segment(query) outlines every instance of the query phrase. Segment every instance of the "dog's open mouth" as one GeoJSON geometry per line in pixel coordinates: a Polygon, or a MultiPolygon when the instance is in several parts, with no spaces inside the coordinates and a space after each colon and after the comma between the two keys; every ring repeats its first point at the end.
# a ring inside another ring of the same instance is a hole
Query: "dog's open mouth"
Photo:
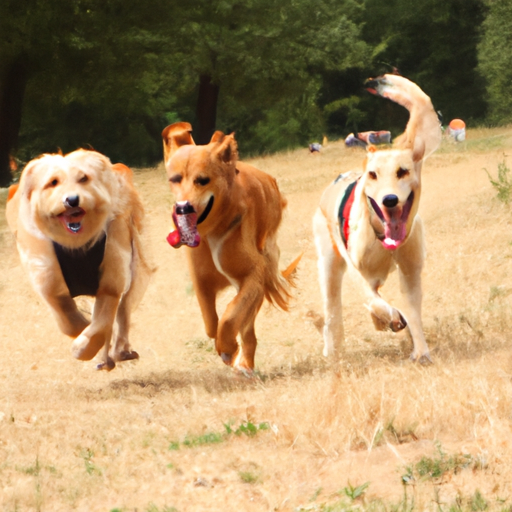
{"type": "Polygon", "coordinates": [[[214,196],[212,195],[209,200],[207,205],[197,222],[197,224],[201,224],[206,219],[210,212],[213,206],[214,200],[214,196]]]}
{"type": "Polygon", "coordinates": [[[414,192],[411,192],[406,202],[402,208],[397,207],[391,208],[385,208],[381,209],[374,199],[368,196],[368,198],[374,211],[382,223],[383,227],[383,232],[377,232],[377,236],[385,249],[392,250],[397,249],[405,240],[407,236],[407,223],[414,199],[414,192]]]}
{"type": "Polygon", "coordinates": [[[82,228],[82,221],[84,217],[86,212],[82,208],[78,207],[69,208],[59,215],[58,217],[64,226],[67,231],[72,234],[76,234],[80,232],[82,228]]]}
{"type": "Polygon", "coordinates": [[[173,212],[173,219],[176,229],[170,232],[167,238],[168,243],[175,248],[180,248],[183,244],[193,248],[198,246],[200,242],[200,236],[197,230],[197,226],[205,220],[211,211],[214,201],[214,197],[212,194],[203,212],[198,218],[195,210],[191,203],[187,201],[179,201],[175,204],[173,212]]]}
{"type": "Polygon", "coordinates": [[[178,248],[184,245],[191,247],[197,247],[200,242],[200,236],[197,230],[197,214],[191,203],[187,201],[178,201],[174,206],[172,216],[176,229],[170,232],[167,238],[168,243],[175,248],[178,248]]]}

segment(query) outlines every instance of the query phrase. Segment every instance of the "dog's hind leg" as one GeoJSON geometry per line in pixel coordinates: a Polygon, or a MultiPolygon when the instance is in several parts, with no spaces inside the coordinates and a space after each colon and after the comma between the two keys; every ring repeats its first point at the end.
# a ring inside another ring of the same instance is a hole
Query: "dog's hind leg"
{"type": "Polygon", "coordinates": [[[110,354],[111,359],[116,362],[139,359],[139,355],[136,351],[132,350],[129,340],[130,321],[132,311],[137,307],[145,293],[154,269],[148,265],[146,261],[139,257],[140,249],[137,247],[133,257],[132,266],[132,277],[129,290],[123,295],[116,316],[117,330],[113,347],[110,354]]]}
{"type": "Polygon", "coordinates": [[[323,356],[338,359],[341,353],[343,346],[344,335],[342,313],[342,299],[341,292],[343,276],[347,266],[345,261],[339,253],[330,234],[326,219],[319,208],[313,219],[313,224],[318,261],[319,281],[323,300],[324,316],[323,336],[324,342],[323,356]]]}

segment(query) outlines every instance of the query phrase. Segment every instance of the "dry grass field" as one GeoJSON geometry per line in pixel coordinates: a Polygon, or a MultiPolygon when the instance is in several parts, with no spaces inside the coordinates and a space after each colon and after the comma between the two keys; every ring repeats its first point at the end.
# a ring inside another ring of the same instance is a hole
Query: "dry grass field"
{"type": "MultiPolygon", "coordinates": [[[[501,161],[512,167],[512,128],[468,131],[467,141],[457,145],[447,142],[425,163],[420,211],[425,227],[428,256],[424,274],[423,324],[435,364],[420,367],[408,361],[411,345],[408,335],[375,332],[356,279],[347,278],[343,293],[346,336],[345,354],[340,367],[333,367],[321,356],[322,340],[314,322],[321,310],[311,220],[323,188],[341,172],[359,167],[365,151],[345,148],[342,142],[330,143],[319,156],[310,156],[306,149],[254,160],[255,165],[275,176],[289,203],[279,236],[283,268],[301,252],[305,253],[298,269],[296,296],[289,314],[264,304],[258,319],[257,380],[242,378],[223,365],[205,334],[182,252],[167,245],[172,200],[163,168],[136,170],[136,181],[147,209],[147,245],[158,268],[143,301],[133,318],[132,342],[142,359],[120,364],[111,373],[94,371],[94,364],[75,361],[70,354],[70,340],[60,333],[45,304],[32,290],[21,267],[4,213],[7,190],[0,191],[0,506],[1,511],[85,511],[126,512],[403,510],[510,510],[512,502],[512,210],[497,199],[484,168],[496,176],[501,161]]],[[[392,304],[400,305],[396,272],[382,290],[392,304]]],[[[224,307],[232,294],[226,293],[220,306],[224,307]]]]}

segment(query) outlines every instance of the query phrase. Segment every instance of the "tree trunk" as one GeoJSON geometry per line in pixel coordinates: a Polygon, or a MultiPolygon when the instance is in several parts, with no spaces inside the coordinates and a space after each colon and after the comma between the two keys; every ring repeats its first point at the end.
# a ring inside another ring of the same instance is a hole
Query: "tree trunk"
{"type": "Polygon", "coordinates": [[[199,91],[196,110],[197,126],[194,130],[193,136],[197,144],[208,144],[215,130],[216,124],[216,115],[219,90],[219,85],[212,83],[211,75],[206,74],[200,75],[199,91]]]}
{"type": "Polygon", "coordinates": [[[27,60],[24,56],[20,56],[12,61],[1,71],[0,78],[0,187],[8,186],[12,180],[10,165],[10,156],[17,147],[22,114],[22,106],[25,89],[28,78],[28,69],[27,60]]]}

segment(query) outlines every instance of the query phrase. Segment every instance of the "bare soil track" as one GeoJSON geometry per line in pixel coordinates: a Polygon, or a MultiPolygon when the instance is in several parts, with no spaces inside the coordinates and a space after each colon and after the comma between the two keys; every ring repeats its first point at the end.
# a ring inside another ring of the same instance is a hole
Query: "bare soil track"
{"type": "MultiPolygon", "coordinates": [[[[310,156],[306,149],[254,160],[253,164],[275,176],[289,203],[279,236],[283,268],[303,251],[297,277],[296,297],[289,314],[265,305],[257,320],[258,347],[255,361],[260,377],[252,381],[238,376],[222,364],[205,332],[181,250],[174,250],[166,243],[172,202],[163,167],[136,170],[136,181],[148,213],[147,245],[158,268],[140,308],[133,316],[132,342],[142,359],[120,364],[110,373],[94,371],[94,364],[72,360],[69,339],[60,334],[45,304],[32,290],[21,266],[3,215],[7,190],[0,193],[0,511],[189,511],[340,510],[352,504],[363,507],[378,503],[387,508],[404,501],[404,489],[421,510],[458,503],[464,508],[478,489],[491,510],[512,505],[512,210],[498,201],[484,169],[496,176],[499,162],[512,166],[512,128],[469,131],[467,141],[457,145],[446,142],[424,165],[420,213],[425,225],[428,256],[424,274],[423,321],[434,364],[424,367],[408,362],[411,345],[407,335],[375,332],[356,279],[348,278],[343,293],[347,349],[340,367],[332,368],[321,355],[322,341],[315,322],[322,309],[310,221],[323,188],[340,173],[360,167],[365,151],[345,148],[342,142],[331,143],[318,155],[310,156]],[[419,475],[416,464],[422,459],[448,462],[441,475],[419,475]],[[368,482],[367,491],[353,502],[344,492],[368,482]],[[465,455],[467,464],[452,463],[457,455],[465,455]],[[255,427],[254,436],[242,428],[255,427]]],[[[382,294],[399,307],[397,276],[392,275],[382,294]]],[[[222,298],[221,309],[231,297],[231,291],[222,298]]]]}

